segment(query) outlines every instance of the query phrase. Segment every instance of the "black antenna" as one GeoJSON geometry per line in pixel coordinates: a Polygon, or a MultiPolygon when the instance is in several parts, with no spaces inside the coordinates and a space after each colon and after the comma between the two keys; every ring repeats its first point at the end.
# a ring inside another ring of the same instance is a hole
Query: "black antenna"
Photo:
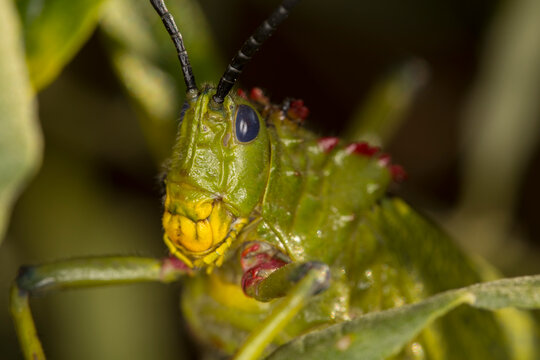
{"type": "Polygon", "coordinates": [[[189,60],[187,52],[184,45],[182,37],[178,29],[173,17],[167,9],[163,0],[150,0],[151,4],[159,15],[175,46],[181,65],[184,78],[187,88],[187,92],[196,92],[198,91],[195,80],[189,60]]]}
{"type": "Polygon", "coordinates": [[[300,0],[284,0],[280,6],[261,24],[242,46],[227,68],[220,81],[217,88],[216,93],[213,97],[213,101],[217,104],[222,104],[225,97],[234,85],[245,66],[255,53],[272,34],[280,23],[287,18],[291,10],[300,0]]]}

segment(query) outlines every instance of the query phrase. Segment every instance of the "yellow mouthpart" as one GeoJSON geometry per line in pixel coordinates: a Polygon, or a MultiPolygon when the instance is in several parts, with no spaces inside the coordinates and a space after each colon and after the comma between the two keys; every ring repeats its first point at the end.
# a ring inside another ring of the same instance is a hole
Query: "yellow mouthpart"
{"type": "Polygon", "coordinates": [[[241,218],[235,220],[232,214],[227,211],[220,200],[213,203],[207,203],[192,205],[192,209],[200,219],[195,221],[186,216],[178,214],[173,214],[169,211],[167,206],[162,220],[165,231],[164,240],[171,253],[186,263],[189,267],[215,265],[220,266],[225,252],[236,238],[237,234],[243,226],[247,223],[247,219],[241,218]]]}

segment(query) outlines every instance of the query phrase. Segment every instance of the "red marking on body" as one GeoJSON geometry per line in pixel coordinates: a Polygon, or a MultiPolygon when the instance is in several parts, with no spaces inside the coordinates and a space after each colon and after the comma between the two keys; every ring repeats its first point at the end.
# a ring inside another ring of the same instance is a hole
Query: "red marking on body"
{"type": "Polygon", "coordinates": [[[403,167],[399,165],[395,164],[391,164],[388,168],[391,174],[393,180],[397,182],[401,182],[405,180],[407,178],[407,174],[403,167]]]}
{"type": "Polygon", "coordinates": [[[291,101],[287,114],[290,118],[301,120],[305,120],[309,114],[309,110],[304,104],[303,100],[300,99],[291,101]]]}
{"type": "Polygon", "coordinates": [[[378,164],[381,166],[386,166],[390,165],[391,161],[391,156],[387,153],[381,153],[378,157],[378,164]]]}
{"type": "Polygon", "coordinates": [[[252,88],[249,94],[249,98],[254,101],[263,105],[268,105],[269,101],[268,97],[265,96],[263,91],[261,88],[255,87],[253,88],[252,88]]]}
{"type": "Polygon", "coordinates": [[[247,99],[247,95],[245,91],[243,89],[239,88],[237,90],[237,95],[238,95],[243,98],[246,99],[247,99]]]}
{"type": "Polygon", "coordinates": [[[280,255],[282,254],[276,249],[267,243],[255,242],[251,244],[247,243],[246,248],[241,253],[240,261],[243,272],[243,274],[241,282],[243,291],[249,296],[250,290],[257,290],[252,287],[259,285],[258,284],[262,281],[272,272],[287,264],[287,263],[280,255]]]}
{"type": "Polygon", "coordinates": [[[272,260],[274,254],[269,253],[269,249],[265,249],[261,248],[261,244],[259,242],[255,242],[254,244],[249,246],[242,251],[240,259],[241,266],[244,272],[261,264],[272,260]]]}
{"type": "Polygon", "coordinates": [[[174,256],[165,257],[162,261],[161,271],[160,272],[161,278],[165,278],[169,273],[179,271],[185,272],[189,274],[193,273],[192,272],[192,269],[187,266],[183,261],[179,259],[174,256]]]}
{"type": "Polygon", "coordinates": [[[251,268],[244,272],[241,282],[242,288],[245,294],[248,295],[247,289],[256,286],[268,276],[269,274],[287,264],[285,262],[276,258],[271,258],[267,261],[265,261],[251,268]]]}
{"type": "Polygon", "coordinates": [[[380,148],[376,146],[372,146],[365,142],[359,142],[357,143],[352,143],[346,147],[346,151],[350,154],[357,154],[369,157],[372,157],[377,154],[377,162],[379,166],[387,168],[392,176],[392,180],[396,182],[400,182],[404,181],[408,177],[403,167],[399,165],[391,163],[391,156],[386,153],[380,153],[380,148]]]}
{"type": "Polygon", "coordinates": [[[258,243],[254,243],[253,245],[248,247],[242,251],[241,257],[243,258],[247,256],[249,253],[254,252],[260,249],[260,244],[258,243]]]}
{"type": "Polygon", "coordinates": [[[335,148],[339,142],[339,138],[335,137],[322,137],[324,138],[319,138],[317,141],[318,144],[325,153],[329,153],[331,150],[335,148]]]}
{"type": "Polygon", "coordinates": [[[348,153],[353,153],[365,156],[372,157],[372,156],[380,151],[380,148],[376,146],[371,146],[366,142],[360,142],[356,143],[353,143],[349,145],[345,148],[348,153]]]}
{"type": "Polygon", "coordinates": [[[254,258],[256,263],[261,263],[269,260],[270,259],[271,259],[270,255],[266,253],[258,253],[260,254],[256,254],[254,258]]]}
{"type": "Polygon", "coordinates": [[[261,253],[244,257],[241,258],[241,266],[244,272],[266,261],[269,261],[272,257],[268,254],[263,252],[261,253]]]}
{"type": "Polygon", "coordinates": [[[264,94],[261,88],[255,87],[253,87],[250,92],[249,96],[251,99],[256,101],[261,98],[264,97],[264,94]]]}
{"type": "Polygon", "coordinates": [[[169,256],[163,260],[164,267],[167,266],[180,270],[190,270],[190,268],[181,260],[176,257],[171,255],[172,256],[169,256]]]}

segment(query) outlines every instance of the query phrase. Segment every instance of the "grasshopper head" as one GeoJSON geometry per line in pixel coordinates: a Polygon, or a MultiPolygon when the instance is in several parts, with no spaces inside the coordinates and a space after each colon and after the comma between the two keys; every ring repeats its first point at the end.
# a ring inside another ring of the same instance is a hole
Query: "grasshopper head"
{"type": "Polygon", "coordinates": [[[263,195],[269,173],[270,161],[269,141],[265,125],[257,111],[242,98],[228,95],[246,64],[276,28],[287,16],[298,0],[286,0],[254,31],[232,60],[219,82],[217,88],[205,87],[200,91],[197,87],[181,35],[163,0],[149,0],[161,18],[176,48],[187,89],[187,107],[181,124],[166,180],[166,194],[163,224],[165,230],[164,239],[171,252],[191,267],[220,265],[224,254],[236,237],[236,233],[243,227],[263,195]]]}
{"type": "Polygon", "coordinates": [[[270,146],[265,123],[257,111],[242,98],[229,95],[224,99],[223,105],[214,110],[210,104],[215,90],[206,86],[197,97],[189,100],[181,123],[165,183],[166,193],[163,226],[165,230],[164,239],[173,254],[177,256],[189,265],[197,267],[209,265],[222,261],[222,257],[259,202],[264,192],[269,171],[270,161],[270,146]]]}

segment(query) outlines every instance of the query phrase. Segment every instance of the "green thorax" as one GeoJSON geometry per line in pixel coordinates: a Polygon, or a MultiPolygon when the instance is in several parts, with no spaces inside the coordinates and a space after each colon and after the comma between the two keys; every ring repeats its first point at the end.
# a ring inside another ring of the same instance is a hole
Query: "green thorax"
{"type": "MultiPolygon", "coordinates": [[[[280,344],[311,329],[349,319],[361,314],[411,303],[434,293],[480,281],[480,277],[469,261],[440,229],[419,215],[399,199],[389,199],[384,196],[392,177],[388,156],[365,144],[344,144],[333,138],[321,138],[300,126],[299,119],[279,106],[256,100],[251,105],[257,108],[268,139],[266,150],[268,154],[264,184],[261,193],[250,193],[259,200],[248,216],[250,223],[240,231],[237,241],[227,255],[228,261],[210,275],[201,274],[187,282],[181,304],[193,331],[203,343],[216,345],[226,352],[233,352],[243,340],[268,314],[276,302],[260,303],[243,295],[240,285],[239,252],[232,251],[246,241],[266,241],[287,255],[291,261],[323,261],[331,267],[332,285],[328,290],[314,297],[306,307],[276,339],[275,344],[280,344]]],[[[417,341],[425,352],[435,358],[452,358],[449,354],[458,354],[476,333],[489,329],[490,335],[465,350],[476,358],[508,358],[497,321],[491,315],[483,314],[472,315],[466,311],[451,316],[431,330],[425,331],[417,341]],[[436,355],[443,346],[448,344],[448,350],[436,355]]],[[[259,184],[246,185],[247,190],[259,188],[259,184]]],[[[246,105],[247,100],[237,99],[246,105]]]]}
{"type": "Polygon", "coordinates": [[[337,138],[321,138],[301,126],[297,118],[276,105],[268,105],[262,110],[270,140],[270,162],[269,177],[259,210],[261,221],[257,234],[251,236],[274,242],[295,261],[317,260],[339,265],[339,259],[350,240],[352,233],[361,214],[370,208],[384,195],[391,180],[387,156],[366,144],[350,144],[339,142],[337,138]]]}

